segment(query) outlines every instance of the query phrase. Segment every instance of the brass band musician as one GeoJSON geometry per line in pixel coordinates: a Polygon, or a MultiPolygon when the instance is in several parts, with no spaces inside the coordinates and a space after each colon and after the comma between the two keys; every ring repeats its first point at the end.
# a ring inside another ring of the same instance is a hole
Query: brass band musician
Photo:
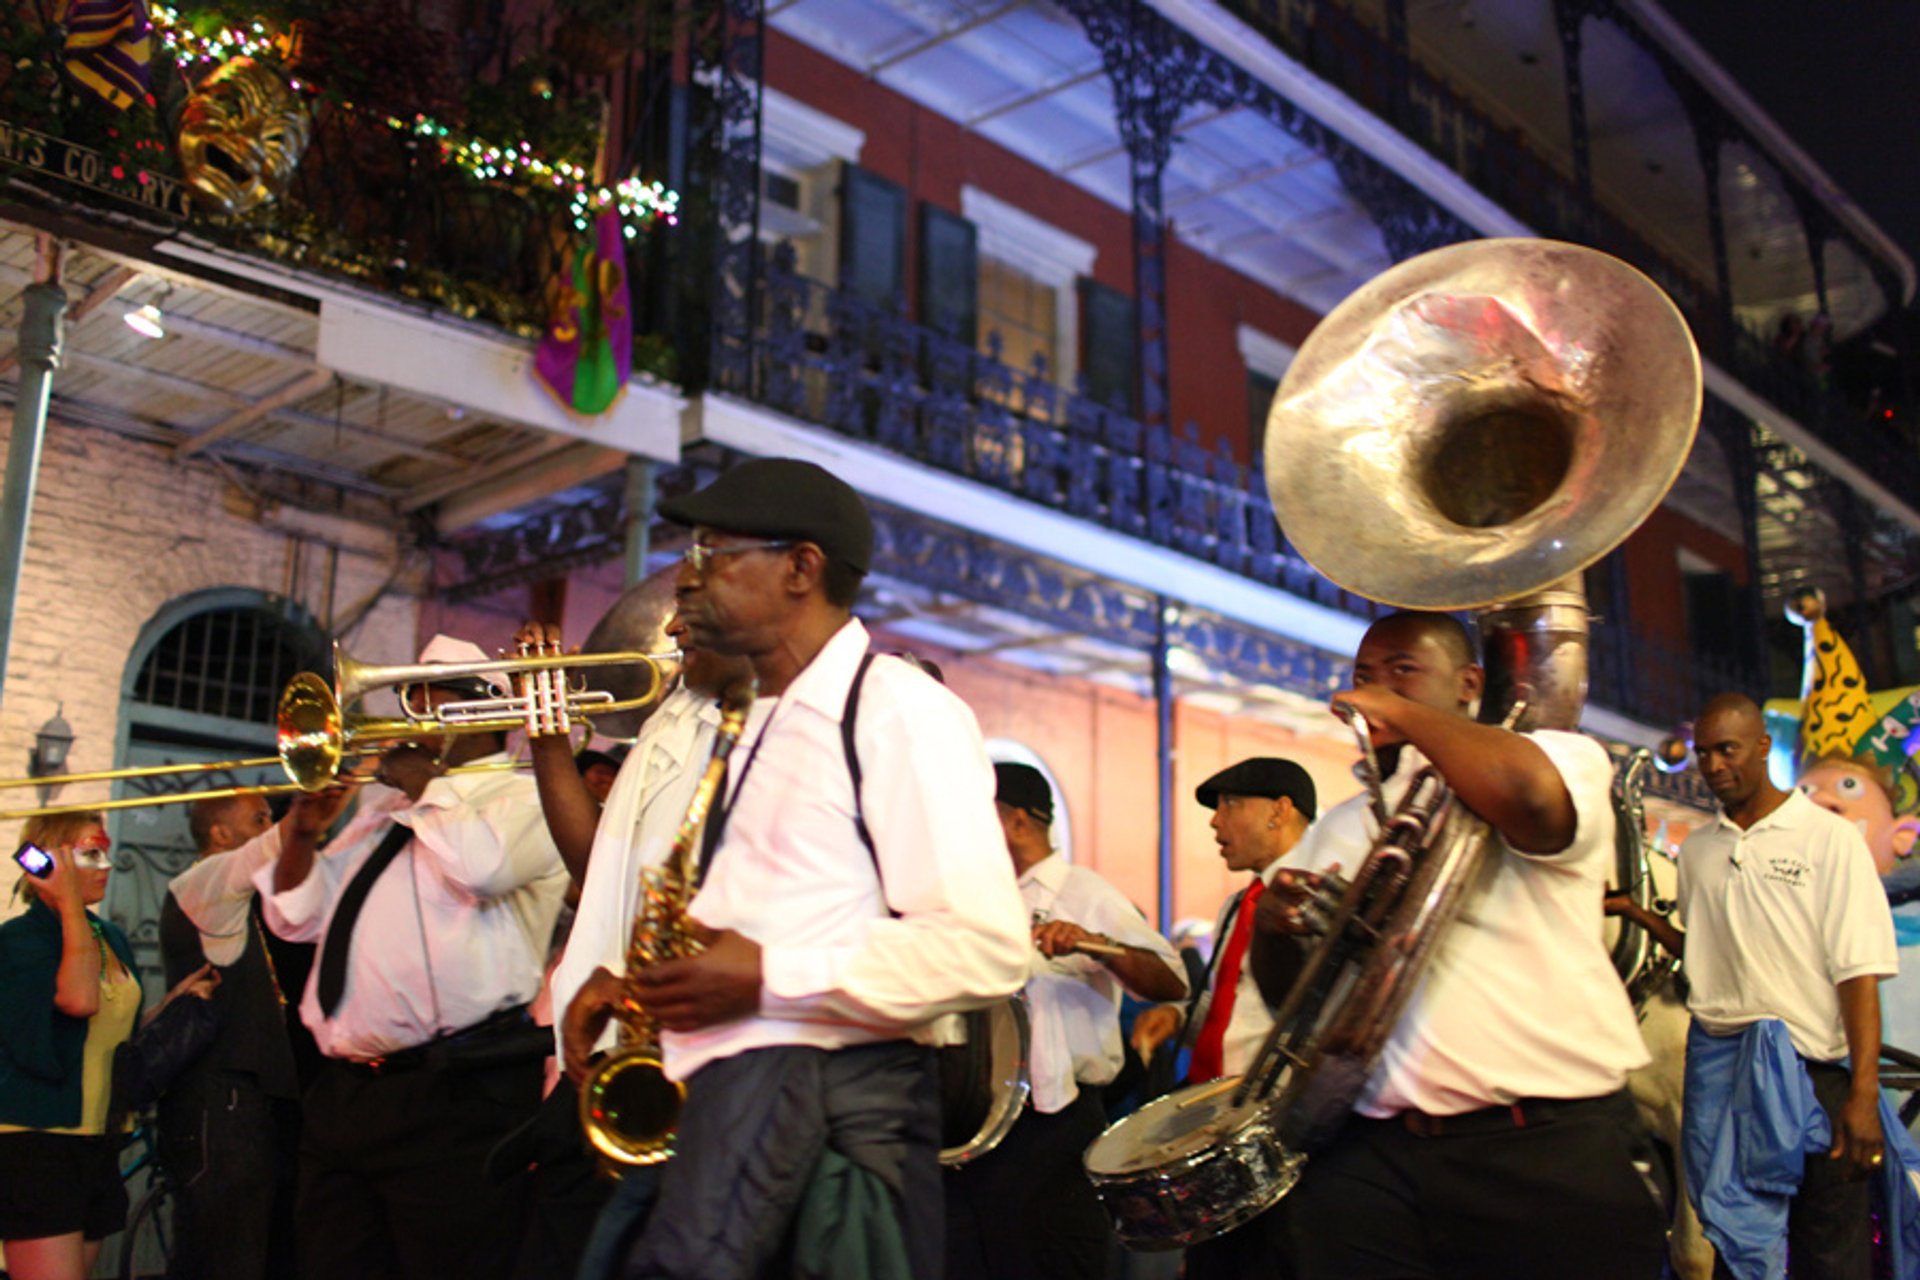
{"type": "Polygon", "coordinates": [[[768,1274],[788,1248],[826,1253],[828,1274],[938,1275],[942,1259],[938,1093],[930,1044],[939,1016],[1012,995],[1024,979],[1032,941],[992,806],[993,776],[973,714],[942,685],[896,658],[869,655],[867,633],[850,609],[873,555],[873,522],[853,489],[818,467],[791,459],[757,459],[738,464],[701,492],[661,504],[662,514],[695,530],[678,585],[679,615],[695,648],[750,659],[759,694],[705,827],[705,872],[690,911],[707,943],[702,955],[657,964],[636,975],[641,1001],[662,1026],[667,1073],[688,1086],[672,1160],[661,1167],[658,1199],[626,1266],[628,1277],[732,1278],[768,1274]],[[837,1265],[835,1250],[857,1240],[867,1260],[837,1265]]]}
{"type": "MultiPolygon", "coordinates": [[[[1424,761],[1436,766],[1462,802],[1492,825],[1498,836],[1485,869],[1396,1024],[1351,1118],[1329,1147],[1312,1155],[1293,1198],[1291,1224],[1298,1268],[1305,1280],[1559,1278],[1610,1280],[1660,1274],[1664,1237],[1662,1206],[1649,1177],[1652,1149],[1623,1090],[1627,1072],[1648,1060],[1630,1005],[1601,940],[1601,897],[1613,856],[1612,768],[1603,748],[1578,734],[1549,731],[1519,734],[1470,719],[1484,680],[1465,629],[1450,615],[1402,612],[1376,620],[1358,647],[1353,682],[1333,700],[1366,718],[1379,752],[1389,809],[1424,761]]],[[[1365,793],[1327,811],[1289,858],[1257,909],[1253,964],[1270,1001],[1279,1002],[1308,917],[1302,901],[1323,876],[1359,868],[1378,831],[1365,793]]]]}
{"type": "Polygon", "coordinates": [[[1116,1078],[1124,1062],[1118,1017],[1123,989],[1147,1000],[1177,1000],[1187,992],[1184,968],[1175,952],[1119,890],[1089,868],[1073,865],[1053,847],[1054,797],[1046,777],[1030,764],[995,763],[997,809],[1024,902],[1033,920],[1035,951],[1026,993],[1031,1021],[1031,1096],[1026,1108],[998,1146],[946,1175],[948,1280],[1102,1280],[1112,1233],[1081,1165],[1082,1154],[1107,1123],[1099,1088],[1116,1078]]]}
{"type": "MultiPolygon", "coordinates": [[[[296,1223],[302,1274],[314,1276],[488,1277],[504,1275],[513,1260],[520,1222],[508,1191],[485,1176],[487,1152],[533,1114],[540,1097],[542,1062],[525,1007],[538,991],[549,940],[569,877],[543,824],[533,779],[507,770],[444,776],[451,767],[505,759],[498,734],[478,733],[388,750],[353,820],[318,857],[317,842],[344,804],[347,788],[334,788],[332,811],[312,802],[295,810],[303,819],[278,832],[278,855],[256,875],[268,927],[283,938],[319,945],[299,1010],[326,1058],[306,1096],[296,1223]]],[[[404,693],[417,712],[481,692],[504,693],[504,681],[490,676],[477,691],[472,678],[413,687],[404,693]]],[[[472,643],[437,635],[421,653],[421,663],[485,662],[489,657],[472,643]]]]}

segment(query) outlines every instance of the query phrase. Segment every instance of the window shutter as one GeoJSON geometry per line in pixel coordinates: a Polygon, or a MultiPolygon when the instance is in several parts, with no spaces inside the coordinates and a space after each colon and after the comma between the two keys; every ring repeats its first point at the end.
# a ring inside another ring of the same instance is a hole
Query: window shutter
{"type": "Polygon", "coordinates": [[[969,220],[923,201],[921,205],[919,256],[919,323],[941,336],[953,339],[971,348],[977,343],[979,277],[976,228],[969,220]]]}
{"type": "Polygon", "coordinates": [[[851,164],[844,166],[842,179],[841,242],[842,284],[870,303],[889,308],[904,292],[906,196],[901,186],[851,164]]]}
{"type": "Polygon", "coordinates": [[[1117,406],[1130,415],[1137,415],[1137,333],[1133,300],[1124,294],[1088,279],[1080,280],[1082,314],[1082,344],[1081,363],[1088,395],[1100,404],[1117,406]]]}

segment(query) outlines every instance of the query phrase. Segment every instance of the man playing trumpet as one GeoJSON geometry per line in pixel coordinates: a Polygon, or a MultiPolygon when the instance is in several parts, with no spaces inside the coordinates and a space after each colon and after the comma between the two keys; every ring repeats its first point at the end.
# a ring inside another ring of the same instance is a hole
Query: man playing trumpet
{"type": "MultiPolygon", "coordinates": [[[[299,1007],[326,1060],[306,1096],[296,1220],[303,1274],[313,1277],[500,1277],[512,1262],[520,1221],[508,1194],[485,1177],[485,1157],[494,1144],[532,1115],[540,1095],[541,1057],[524,1009],[536,993],[568,875],[543,824],[533,779],[507,771],[442,776],[453,766],[506,761],[497,733],[452,736],[443,747],[406,744],[387,751],[354,819],[318,858],[317,841],[344,806],[348,788],[335,788],[333,807],[282,833],[277,857],[256,875],[268,927],[284,939],[318,943],[317,958],[299,1007]]],[[[449,701],[507,692],[498,676],[413,686],[404,694],[421,714],[449,701]]],[[[420,656],[421,663],[486,662],[488,655],[469,642],[436,635],[420,656]]]]}

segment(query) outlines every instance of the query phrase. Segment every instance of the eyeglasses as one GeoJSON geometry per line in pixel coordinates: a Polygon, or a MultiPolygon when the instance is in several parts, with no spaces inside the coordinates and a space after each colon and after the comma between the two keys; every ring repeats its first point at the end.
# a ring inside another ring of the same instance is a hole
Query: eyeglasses
{"type": "Polygon", "coordinates": [[[752,551],[789,549],[799,544],[795,539],[740,543],[719,546],[697,543],[689,545],[683,556],[685,563],[697,573],[705,574],[715,558],[752,551]]]}

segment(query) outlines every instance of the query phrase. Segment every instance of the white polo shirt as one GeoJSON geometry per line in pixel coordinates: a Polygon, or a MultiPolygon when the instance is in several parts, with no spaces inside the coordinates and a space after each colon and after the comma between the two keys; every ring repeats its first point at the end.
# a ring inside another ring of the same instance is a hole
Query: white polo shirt
{"type": "MultiPolygon", "coordinates": [[[[1603,939],[1602,897],[1613,866],[1615,821],[1611,804],[1612,764],[1600,744],[1575,733],[1542,731],[1527,735],[1557,769],[1574,805],[1577,827],[1570,847],[1550,856],[1517,853],[1496,835],[1479,877],[1467,888],[1459,919],[1438,945],[1420,984],[1393,1030],[1356,1109],[1376,1119],[1411,1109],[1437,1115],[1455,1114],[1529,1098],[1587,1098],[1622,1089],[1628,1072],[1650,1061],[1637,1022],[1603,939]]],[[[1327,811],[1281,864],[1318,872],[1336,863],[1350,877],[1366,857],[1379,830],[1364,792],[1327,811]]],[[[1390,811],[1425,761],[1412,747],[1403,747],[1397,769],[1384,787],[1390,811]]]]}
{"type": "MultiPolygon", "coordinates": [[[[1125,1062],[1118,1017],[1124,984],[1099,958],[1075,954],[1050,959],[1034,948],[1026,991],[1031,1012],[1031,1077],[1034,1105],[1043,1115],[1057,1112],[1077,1098],[1079,1085],[1098,1086],[1112,1082],[1125,1062]]],[[[1119,890],[1090,869],[1070,865],[1057,853],[1031,866],[1017,881],[1033,921],[1068,921],[1123,945],[1153,951],[1184,984],[1185,968],[1175,952],[1119,890]]]]}
{"type": "Polygon", "coordinates": [[[1794,790],[1780,807],[1744,830],[1724,816],[1688,836],[1680,852],[1677,903],[1687,930],[1685,964],[1690,983],[1689,1010],[1710,1034],[1732,1034],[1758,1019],[1779,1018],[1785,1023],[1796,1051],[1813,1061],[1845,1060],[1848,1052],[1836,985],[1859,976],[1889,977],[1899,970],[1891,913],[1867,845],[1856,828],[1794,790]]]}

